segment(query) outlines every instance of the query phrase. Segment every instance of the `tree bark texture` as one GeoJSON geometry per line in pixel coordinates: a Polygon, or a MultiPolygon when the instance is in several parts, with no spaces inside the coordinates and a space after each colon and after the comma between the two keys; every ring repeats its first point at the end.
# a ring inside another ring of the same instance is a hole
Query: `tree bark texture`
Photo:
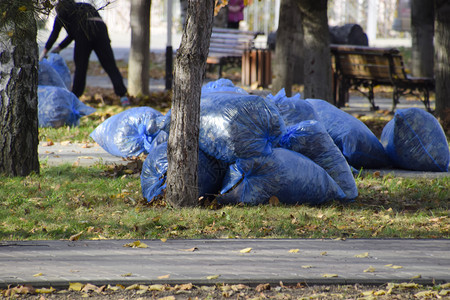
{"type": "Polygon", "coordinates": [[[450,57],[449,53],[450,45],[450,0],[435,0],[435,66],[436,96],[436,116],[441,119],[445,126],[450,126],[450,57]]]}
{"type": "Polygon", "coordinates": [[[411,0],[411,25],[412,47],[412,63],[411,67],[412,75],[418,77],[434,77],[434,47],[433,43],[434,31],[434,6],[432,2],[428,0],[411,0]]]}
{"type": "Polygon", "coordinates": [[[301,22],[301,15],[296,0],[282,0],[280,4],[280,13],[279,24],[276,37],[276,43],[273,72],[274,74],[272,85],[272,92],[277,93],[280,89],[285,88],[286,94],[289,98],[292,94],[292,84],[299,81],[293,79],[298,76],[297,71],[303,75],[303,59],[302,55],[303,51],[303,30],[301,22]],[[300,60],[301,64],[300,68],[294,68],[300,60]]]}
{"type": "Polygon", "coordinates": [[[297,0],[301,13],[304,35],[303,45],[304,53],[304,74],[305,78],[304,83],[304,98],[315,98],[333,102],[332,91],[331,57],[329,45],[329,32],[327,12],[327,0],[297,0]]]}
{"type": "Polygon", "coordinates": [[[39,173],[38,146],[38,108],[37,95],[38,73],[38,59],[37,30],[36,23],[33,15],[30,11],[30,17],[27,21],[27,25],[11,23],[5,27],[0,28],[0,173],[12,176],[26,176],[33,172],[39,173]]]}
{"type": "Polygon", "coordinates": [[[198,180],[197,176],[199,127],[200,119],[200,106],[201,88],[204,76],[212,29],[214,10],[214,0],[189,0],[188,5],[186,24],[184,28],[181,43],[176,56],[170,134],[168,144],[168,162],[166,200],[173,206],[178,207],[196,206],[198,202],[198,180]]]}
{"type": "Polygon", "coordinates": [[[144,95],[149,95],[149,79],[150,57],[150,22],[151,0],[131,0],[130,20],[131,24],[131,43],[129,59],[128,82],[128,93],[133,96],[144,95]]]}

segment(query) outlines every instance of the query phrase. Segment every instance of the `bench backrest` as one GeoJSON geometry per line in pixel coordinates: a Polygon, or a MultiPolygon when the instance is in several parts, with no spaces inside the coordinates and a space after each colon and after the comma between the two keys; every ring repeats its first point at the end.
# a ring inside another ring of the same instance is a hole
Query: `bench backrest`
{"type": "Polygon", "coordinates": [[[212,29],[212,33],[210,41],[209,56],[214,57],[241,57],[245,49],[250,49],[253,45],[253,41],[256,35],[256,32],[247,31],[243,31],[235,29],[219,28],[215,27],[212,29]]]}
{"type": "Polygon", "coordinates": [[[397,49],[345,46],[331,45],[331,49],[333,62],[333,66],[344,76],[362,79],[382,81],[389,81],[402,80],[406,78],[406,74],[402,57],[397,49]]]}

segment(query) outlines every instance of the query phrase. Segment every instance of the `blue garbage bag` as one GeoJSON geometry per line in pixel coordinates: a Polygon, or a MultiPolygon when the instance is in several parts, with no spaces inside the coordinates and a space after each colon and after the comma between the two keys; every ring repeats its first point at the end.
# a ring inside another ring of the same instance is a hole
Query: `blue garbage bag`
{"type": "Polygon", "coordinates": [[[82,102],[71,92],[64,88],[52,86],[38,86],[38,118],[40,127],[52,127],[57,128],[66,125],[71,126],[75,126],[79,125],[79,120],[82,116],[86,116],[95,112],[97,109],[87,106],[82,102]]]}
{"type": "Polygon", "coordinates": [[[47,60],[50,64],[57,72],[60,76],[64,83],[66,88],[69,89],[71,88],[71,76],[70,71],[66,63],[62,57],[62,56],[56,53],[50,53],[48,56],[47,60]]]}
{"type": "Polygon", "coordinates": [[[38,77],[38,85],[43,86],[54,86],[62,88],[66,88],[66,86],[63,80],[60,75],[46,59],[43,59],[43,60],[39,62],[38,77]]]}
{"type": "MultiPolygon", "coordinates": [[[[166,187],[166,175],[168,166],[167,155],[167,141],[156,146],[153,151],[149,153],[143,164],[141,175],[141,185],[143,196],[150,202],[156,197],[161,195],[166,187]]],[[[213,196],[218,194],[228,166],[224,163],[206,154],[200,150],[198,160],[198,194],[200,198],[201,196],[208,197],[213,196]]]]}
{"type": "Polygon", "coordinates": [[[220,78],[220,79],[206,83],[202,88],[201,93],[202,95],[206,95],[207,93],[216,92],[231,92],[243,94],[249,94],[245,90],[239,87],[237,87],[233,84],[231,80],[223,78],[220,78]]]}
{"type": "Polygon", "coordinates": [[[383,168],[390,164],[389,159],[382,145],[378,139],[366,125],[358,119],[323,100],[315,99],[307,99],[306,101],[312,105],[318,117],[318,120],[322,123],[333,140],[345,157],[350,165],[358,169],[363,168],[383,168]]]}
{"type": "Polygon", "coordinates": [[[450,159],[449,146],[444,132],[438,120],[431,114],[419,108],[398,109],[393,118],[383,129],[381,137],[381,141],[388,155],[395,166],[404,169],[421,171],[448,172],[450,159]]]}
{"type": "Polygon", "coordinates": [[[124,111],[109,118],[99,125],[94,130],[90,135],[99,145],[109,153],[116,156],[127,157],[137,156],[144,152],[149,153],[146,149],[150,149],[153,138],[159,133],[160,129],[157,123],[157,117],[163,116],[160,112],[150,107],[135,107],[124,111]]]}
{"type": "Polygon", "coordinates": [[[307,102],[302,99],[299,93],[296,94],[291,97],[287,97],[284,88],[283,88],[274,96],[270,94],[266,98],[266,100],[271,101],[278,109],[284,121],[286,126],[291,126],[296,124],[302,121],[309,120],[317,120],[317,116],[312,106],[307,102]]]}
{"type": "Polygon", "coordinates": [[[229,170],[225,178],[221,194],[218,198],[219,203],[230,204],[243,203],[253,205],[264,204],[268,203],[270,197],[275,196],[279,199],[280,203],[291,204],[300,204],[305,203],[314,204],[318,204],[333,200],[342,200],[346,198],[345,194],[332,178],[328,175],[326,171],[304,155],[296,152],[281,148],[274,148],[271,154],[247,159],[238,159],[234,164],[230,165],[229,170]]]}
{"type": "Polygon", "coordinates": [[[166,114],[157,118],[157,125],[160,129],[161,130],[169,134],[170,132],[171,113],[171,110],[169,110],[166,114]]]}
{"type": "Polygon", "coordinates": [[[358,190],[351,169],[342,153],[333,141],[322,124],[315,120],[308,120],[286,128],[286,135],[283,135],[279,143],[281,147],[300,153],[309,158],[325,170],[335,181],[341,188],[346,195],[346,199],[351,200],[355,199],[358,195],[358,190]]]}
{"type": "Polygon", "coordinates": [[[215,93],[209,93],[201,97],[200,114],[200,120],[199,143],[200,149],[209,155],[229,163],[233,162],[238,158],[246,158],[257,156],[270,154],[273,146],[277,144],[281,135],[285,129],[284,121],[275,106],[266,101],[262,97],[254,95],[247,95],[229,92],[217,92],[215,93]]]}

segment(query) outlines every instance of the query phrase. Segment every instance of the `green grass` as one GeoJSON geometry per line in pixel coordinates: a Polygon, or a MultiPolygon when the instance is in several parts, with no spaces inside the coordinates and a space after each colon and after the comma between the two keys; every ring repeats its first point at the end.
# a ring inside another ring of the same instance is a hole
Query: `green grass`
{"type": "Polygon", "coordinates": [[[32,175],[25,178],[0,177],[0,240],[66,239],[75,234],[83,232],[81,239],[125,238],[136,239],[184,238],[391,238],[449,238],[450,224],[448,206],[450,198],[450,178],[432,179],[403,179],[390,176],[380,177],[370,176],[357,178],[360,194],[356,201],[348,204],[332,203],[320,206],[299,205],[295,206],[235,206],[174,209],[160,203],[150,206],[142,196],[138,173],[118,172],[100,164],[89,168],[66,166],[42,167],[40,175],[32,175]]]}

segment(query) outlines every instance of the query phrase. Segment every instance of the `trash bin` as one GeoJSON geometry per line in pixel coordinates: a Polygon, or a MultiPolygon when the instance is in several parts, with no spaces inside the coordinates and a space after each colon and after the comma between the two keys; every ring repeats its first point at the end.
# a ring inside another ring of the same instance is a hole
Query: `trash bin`
{"type": "Polygon", "coordinates": [[[242,56],[242,85],[250,86],[255,84],[259,87],[267,88],[271,82],[272,78],[271,69],[271,51],[268,49],[248,49],[250,50],[245,50],[242,56]]]}

